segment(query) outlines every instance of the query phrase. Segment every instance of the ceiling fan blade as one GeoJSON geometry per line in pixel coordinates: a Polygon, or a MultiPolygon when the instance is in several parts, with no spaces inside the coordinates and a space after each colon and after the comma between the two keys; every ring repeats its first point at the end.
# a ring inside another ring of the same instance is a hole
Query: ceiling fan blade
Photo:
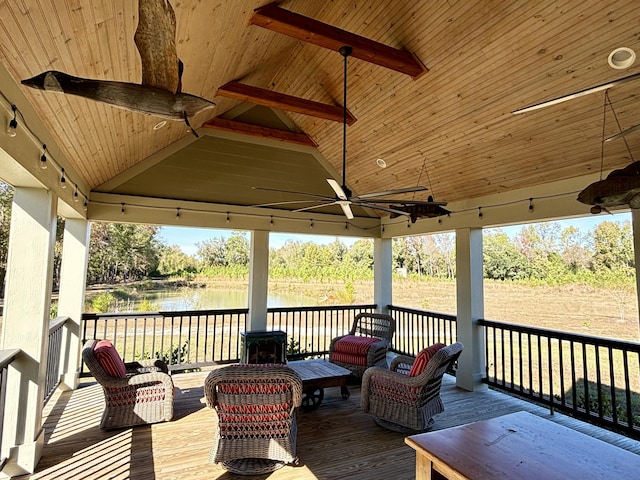
{"type": "Polygon", "coordinates": [[[321,200],[329,200],[334,201],[333,197],[330,197],[325,195],[309,193],[307,192],[293,191],[263,187],[258,187],[254,186],[251,188],[258,190],[269,191],[281,193],[285,193],[305,196],[315,198],[321,200]]]}
{"type": "Polygon", "coordinates": [[[404,188],[365,194],[354,197],[352,199],[364,199],[377,197],[397,194],[410,193],[414,192],[425,191],[429,188],[422,186],[417,186],[415,187],[408,187],[404,188]]]}
{"type": "Polygon", "coordinates": [[[354,218],[354,216],[350,207],[350,202],[348,201],[339,201],[335,203],[337,203],[340,205],[346,217],[350,220],[354,218]]]}
{"type": "Polygon", "coordinates": [[[395,209],[380,205],[377,205],[373,203],[363,202],[354,202],[354,204],[361,207],[375,209],[397,214],[400,215],[408,216],[411,215],[407,212],[395,209]]]}
{"type": "Polygon", "coordinates": [[[291,204],[307,203],[311,203],[316,202],[317,204],[318,199],[310,199],[308,200],[295,200],[291,201],[275,202],[260,204],[251,205],[251,207],[266,207],[291,204]]]}
{"type": "Polygon", "coordinates": [[[603,141],[607,142],[623,137],[628,134],[640,129],[640,124],[636,125],[628,128],[622,131],[617,134],[607,138],[603,141]]]}
{"type": "Polygon", "coordinates": [[[292,211],[294,212],[301,212],[316,209],[325,207],[337,204],[338,202],[334,201],[330,201],[332,202],[323,203],[307,207],[305,207],[298,209],[292,211]]]}
{"type": "Polygon", "coordinates": [[[336,180],[329,178],[328,177],[327,181],[336,194],[339,199],[344,200],[348,200],[348,198],[343,189],[342,186],[340,186],[336,180]]]}
{"type": "MultiPolygon", "coordinates": [[[[424,205],[426,206],[430,205],[439,206],[446,206],[448,202],[430,201],[415,200],[381,199],[374,199],[370,202],[403,205],[415,205],[420,206],[424,205]]],[[[359,201],[356,197],[353,201],[359,201]]]]}
{"type": "Polygon", "coordinates": [[[512,112],[512,114],[519,114],[535,110],[560,103],[570,100],[593,93],[599,92],[624,83],[640,78],[640,72],[632,75],[616,80],[576,92],[563,96],[543,102],[519,109],[512,112]]]}

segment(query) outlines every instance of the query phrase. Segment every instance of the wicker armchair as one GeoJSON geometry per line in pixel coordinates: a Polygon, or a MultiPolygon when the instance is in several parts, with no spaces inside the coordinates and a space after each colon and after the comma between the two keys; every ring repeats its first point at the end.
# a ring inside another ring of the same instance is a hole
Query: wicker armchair
{"type": "Polygon", "coordinates": [[[434,423],[433,416],[445,410],[440,395],[440,391],[443,374],[456,362],[464,347],[460,342],[439,349],[420,374],[412,377],[408,376],[409,368],[416,358],[405,356],[398,356],[393,360],[389,369],[375,367],[367,369],[363,376],[361,392],[361,406],[363,411],[372,414],[380,425],[389,429],[406,433],[414,433],[428,430],[434,423]]]}
{"type": "Polygon", "coordinates": [[[95,349],[104,343],[111,345],[108,341],[88,340],[83,347],[82,358],[92,375],[103,388],[106,404],[99,428],[112,429],[172,420],[173,414],[173,407],[174,387],[166,365],[159,360],[147,360],[129,363],[123,363],[116,351],[113,355],[111,364],[105,364],[104,360],[96,354],[95,349]],[[118,377],[114,376],[112,369],[122,369],[122,375],[118,377]]]}
{"type": "Polygon", "coordinates": [[[217,411],[218,427],[210,455],[210,462],[221,463],[222,467],[231,472],[243,475],[257,475],[271,472],[286,464],[297,463],[296,450],[297,424],[296,415],[302,401],[302,381],[297,373],[285,365],[245,364],[236,364],[218,368],[210,372],[205,381],[204,388],[207,405],[217,411]]]}
{"type": "Polygon", "coordinates": [[[330,344],[329,361],[350,370],[354,376],[360,378],[366,369],[373,366],[387,367],[386,355],[391,343],[395,330],[395,320],[390,315],[374,313],[360,313],[355,317],[349,334],[333,338],[330,344]]]}

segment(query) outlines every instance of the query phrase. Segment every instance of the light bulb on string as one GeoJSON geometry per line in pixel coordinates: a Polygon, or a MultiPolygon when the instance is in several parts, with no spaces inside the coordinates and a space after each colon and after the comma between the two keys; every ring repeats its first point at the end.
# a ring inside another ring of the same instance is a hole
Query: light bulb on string
{"type": "Polygon", "coordinates": [[[125,206],[125,205],[123,202],[121,205],[121,215],[123,215],[124,216],[126,211],[125,206]]]}
{"type": "Polygon", "coordinates": [[[40,158],[40,160],[39,164],[40,168],[44,170],[47,169],[48,165],[46,154],[47,153],[47,149],[46,144],[43,144],[43,152],[40,158]]]}
{"type": "Polygon", "coordinates": [[[73,199],[75,203],[79,202],[79,193],[77,185],[75,185],[75,189],[73,195],[73,199]]]}
{"type": "Polygon", "coordinates": [[[7,129],[7,135],[10,137],[15,137],[17,134],[17,128],[18,124],[17,119],[17,108],[15,105],[11,105],[11,106],[13,113],[13,118],[9,123],[7,129]]]}
{"type": "Polygon", "coordinates": [[[83,202],[83,207],[84,211],[87,211],[88,209],[88,202],[85,198],[84,204],[83,202]]]}
{"type": "Polygon", "coordinates": [[[181,215],[180,212],[180,208],[176,208],[176,218],[179,219],[181,215]]]}
{"type": "Polygon", "coordinates": [[[67,183],[66,179],[65,172],[64,168],[61,168],[61,176],[60,181],[62,190],[67,188],[67,183]]]}

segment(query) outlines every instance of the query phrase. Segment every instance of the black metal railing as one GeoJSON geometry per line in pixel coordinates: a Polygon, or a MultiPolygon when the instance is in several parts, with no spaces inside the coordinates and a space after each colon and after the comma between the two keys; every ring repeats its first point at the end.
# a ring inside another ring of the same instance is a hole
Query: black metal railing
{"type": "Polygon", "coordinates": [[[394,337],[392,351],[406,355],[415,356],[423,349],[435,343],[442,343],[446,345],[457,342],[457,319],[454,315],[388,305],[388,310],[396,321],[396,332],[394,337]]]}
{"type": "MultiPolygon", "coordinates": [[[[237,361],[240,354],[240,332],[246,331],[248,309],[229,309],[221,310],[181,311],[144,313],[130,313],[82,314],[82,342],[92,339],[109,339],[126,362],[149,358],[161,358],[171,367],[189,368],[207,364],[237,361]]],[[[88,374],[83,364],[80,375],[88,374]]]]}
{"type": "Polygon", "coordinates": [[[44,403],[46,403],[56,389],[60,382],[61,375],[60,368],[63,347],[62,343],[63,337],[63,327],[69,317],[57,317],[51,321],[49,326],[47,358],[44,394],[44,403]]]}
{"type": "Polygon", "coordinates": [[[331,339],[348,333],[352,325],[354,318],[358,313],[375,311],[377,305],[349,305],[345,306],[288,307],[284,308],[269,308],[267,315],[267,330],[281,330],[287,332],[288,358],[291,359],[324,356],[328,355],[331,339]]]}
{"type": "Polygon", "coordinates": [[[486,382],[493,387],[507,391],[548,406],[552,411],[559,410],[581,419],[621,432],[630,437],[640,438],[640,344],[635,343],[486,320],[479,321],[485,328],[486,356],[486,382]]]}
{"type": "Polygon", "coordinates": [[[18,349],[13,349],[11,350],[0,350],[0,470],[4,465],[6,458],[2,457],[2,443],[5,412],[5,404],[7,389],[8,368],[10,364],[17,356],[21,351],[18,349]]]}
{"type": "MultiPolygon", "coordinates": [[[[145,358],[161,358],[173,369],[185,369],[212,364],[235,362],[239,360],[241,353],[241,342],[240,333],[247,330],[248,309],[214,310],[172,312],[84,314],[82,318],[82,342],[92,339],[110,339],[126,363],[145,358]]],[[[289,358],[300,358],[324,356],[328,353],[331,338],[348,333],[355,315],[361,312],[375,311],[376,305],[349,305],[344,306],[295,307],[287,308],[268,308],[266,329],[287,331],[289,358]]],[[[82,365],[81,375],[89,374],[82,365]]]]}

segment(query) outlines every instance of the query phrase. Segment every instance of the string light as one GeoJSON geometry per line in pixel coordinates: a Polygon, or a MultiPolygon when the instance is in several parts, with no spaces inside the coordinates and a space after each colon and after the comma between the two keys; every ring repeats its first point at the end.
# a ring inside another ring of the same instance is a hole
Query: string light
{"type": "Polygon", "coordinates": [[[87,211],[88,207],[88,202],[85,198],[83,205],[84,212],[85,211],[87,211]]]}
{"type": "Polygon", "coordinates": [[[122,203],[121,206],[121,215],[125,215],[126,210],[125,207],[125,203],[122,203]]]}
{"type": "Polygon", "coordinates": [[[176,208],[176,218],[178,218],[179,220],[180,216],[180,208],[176,208]]]}
{"type": "Polygon", "coordinates": [[[17,106],[13,104],[12,103],[11,108],[13,112],[13,118],[9,123],[7,129],[7,135],[10,137],[15,137],[17,134],[17,128],[18,124],[17,119],[17,106]]]}
{"type": "Polygon", "coordinates": [[[230,223],[230,215],[228,211],[226,214],[226,222],[227,224],[230,223]]]}
{"type": "Polygon", "coordinates": [[[530,198],[529,201],[529,207],[528,207],[530,212],[532,212],[534,209],[533,202],[533,198],[530,198]]]}
{"type": "Polygon", "coordinates": [[[18,118],[19,115],[21,119],[21,124],[24,128],[24,131],[35,144],[42,147],[42,152],[37,163],[40,169],[46,170],[51,166],[56,171],[60,173],[59,182],[60,180],[60,188],[65,189],[69,184],[74,185],[74,192],[72,196],[74,202],[79,203],[81,198],[84,199],[83,205],[87,211],[88,203],[88,196],[81,191],[77,184],[70,179],[63,167],[60,166],[51,155],[45,143],[30,129],[20,111],[16,105],[12,103],[0,92],[0,105],[10,109],[13,114],[13,118],[9,121],[6,131],[8,136],[13,137],[17,136],[18,118]]]}
{"type": "Polygon", "coordinates": [[[271,216],[270,219],[270,225],[273,226],[274,224],[273,216],[271,216]]]}
{"type": "Polygon", "coordinates": [[[483,218],[482,207],[478,207],[478,216],[479,218],[483,218]]]}
{"type": "Polygon", "coordinates": [[[47,148],[45,143],[41,146],[43,147],[43,151],[41,156],[39,165],[41,169],[46,170],[48,166],[47,161],[46,152],[47,154],[47,148]]]}
{"type": "Polygon", "coordinates": [[[313,229],[314,225],[313,219],[310,219],[310,229],[313,229]]]}

